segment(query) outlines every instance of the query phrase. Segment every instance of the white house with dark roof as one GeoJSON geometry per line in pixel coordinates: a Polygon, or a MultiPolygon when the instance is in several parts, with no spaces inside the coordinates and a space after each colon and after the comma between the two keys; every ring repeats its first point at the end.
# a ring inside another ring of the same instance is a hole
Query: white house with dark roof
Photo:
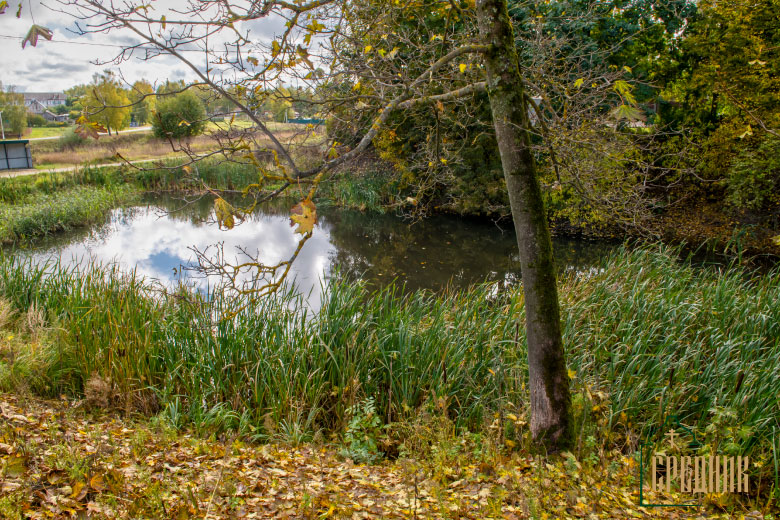
{"type": "Polygon", "coordinates": [[[46,93],[28,93],[23,93],[26,107],[29,113],[40,115],[50,121],[67,121],[68,117],[66,114],[60,115],[54,114],[50,109],[64,104],[65,106],[67,97],[64,93],[58,93],[54,92],[46,93]]]}
{"type": "Polygon", "coordinates": [[[28,107],[28,111],[32,113],[41,114],[45,111],[57,106],[66,104],[67,97],[64,93],[52,92],[37,93],[33,92],[24,92],[23,94],[25,102],[25,106],[28,107]]]}

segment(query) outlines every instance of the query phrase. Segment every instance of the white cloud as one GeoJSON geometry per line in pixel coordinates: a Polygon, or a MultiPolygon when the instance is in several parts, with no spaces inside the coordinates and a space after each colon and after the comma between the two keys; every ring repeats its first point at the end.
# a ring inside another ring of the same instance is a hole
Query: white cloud
{"type": "MultiPolygon", "coordinates": [[[[49,0],[43,3],[39,0],[32,0],[29,4],[24,2],[21,19],[15,17],[15,1],[0,18],[0,43],[3,65],[0,71],[0,79],[4,86],[14,85],[19,91],[62,91],[76,84],[88,83],[94,74],[105,69],[120,70],[124,79],[129,83],[143,78],[153,83],[161,83],[168,79],[191,81],[196,78],[195,72],[171,56],[159,56],[149,60],[142,60],[144,52],[136,51],[133,57],[117,66],[114,62],[98,66],[95,62],[111,62],[124,47],[140,41],[140,37],[127,30],[114,30],[108,33],[76,34],[75,18],[56,10],[73,8],[61,6],[56,0],[49,0]],[[20,44],[33,22],[46,27],[53,31],[53,38],[51,42],[40,38],[36,47],[28,46],[23,50],[20,44]]],[[[252,38],[267,42],[284,29],[284,19],[276,17],[244,24],[242,29],[249,29],[252,38]]],[[[153,3],[157,15],[166,14],[168,19],[182,18],[170,9],[176,7],[181,8],[182,2],[174,0],[162,0],[153,3]]],[[[195,52],[185,54],[201,67],[205,59],[195,52]]],[[[225,41],[221,36],[210,40],[210,48],[217,48],[225,41]]]]}
{"type": "MultiPolygon", "coordinates": [[[[110,224],[93,232],[86,239],[34,254],[40,261],[57,255],[67,264],[75,264],[89,258],[101,263],[118,263],[125,269],[135,268],[140,275],[170,285],[176,280],[173,268],[179,269],[181,265],[192,265],[195,259],[191,246],[203,251],[209,246],[223,242],[225,255],[233,261],[238,247],[244,247],[249,252],[259,251],[259,258],[269,266],[289,258],[297,246],[299,236],[294,233],[286,216],[280,215],[260,214],[230,231],[220,230],[216,225],[204,223],[196,224],[186,218],[177,217],[173,214],[160,216],[154,208],[138,208],[125,219],[121,210],[114,210],[110,224]]],[[[294,280],[300,294],[308,295],[308,306],[318,310],[322,294],[320,281],[330,273],[332,259],[337,249],[331,242],[329,225],[318,224],[314,234],[305,245],[291,268],[289,280],[294,280]]],[[[197,285],[204,288],[209,284],[214,285],[219,279],[198,280],[197,285]]],[[[250,281],[250,273],[245,273],[241,281],[250,281]]]]}

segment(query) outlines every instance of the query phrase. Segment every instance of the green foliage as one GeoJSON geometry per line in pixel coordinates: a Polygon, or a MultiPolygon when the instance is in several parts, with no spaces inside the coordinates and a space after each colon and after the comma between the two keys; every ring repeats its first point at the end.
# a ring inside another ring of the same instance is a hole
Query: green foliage
{"type": "Polygon", "coordinates": [[[66,104],[61,104],[63,105],[57,105],[52,108],[51,111],[56,114],[60,115],[65,114],[69,112],[69,110],[66,104]]]}
{"type": "Polygon", "coordinates": [[[738,0],[726,3],[710,1],[700,2],[698,20],[691,28],[683,45],[686,63],[689,69],[675,84],[686,94],[688,105],[695,109],[694,115],[706,121],[707,116],[713,123],[736,116],[746,121],[746,109],[756,115],[766,118],[777,112],[780,95],[780,72],[776,66],[780,51],[777,46],[780,41],[780,32],[776,23],[777,4],[772,0],[753,2],[738,0]]]}
{"type": "MultiPolygon", "coordinates": [[[[516,22],[516,41],[529,94],[546,96],[541,110],[551,129],[533,128],[532,146],[538,162],[543,165],[542,186],[549,202],[555,202],[549,213],[558,221],[587,231],[643,223],[654,203],[645,184],[644,156],[637,152],[645,145],[628,129],[628,124],[643,121],[654,92],[642,82],[652,74],[656,63],[669,61],[682,29],[695,12],[695,4],[688,0],[648,0],[638,4],[616,0],[596,5],[560,1],[532,4],[512,2],[509,9],[516,22]],[[558,172],[554,169],[550,148],[556,150],[558,172]]],[[[399,181],[396,186],[400,200],[413,200],[420,208],[431,207],[463,214],[507,216],[509,208],[501,162],[493,132],[488,94],[480,92],[452,102],[419,104],[395,113],[373,141],[380,157],[393,164],[399,181]]],[[[423,2],[400,11],[383,14],[376,26],[377,6],[370,2],[350,13],[350,21],[364,37],[360,44],[341,50],[356,71],[363,67],[380,76],[415,76],[456,45],[460,36],[474,30],[466,16],[456,16],[438,2],[423,2]]],[[[346,81],[330,85],[333,95],[340,99],[354,97],[355,102],[337,107],[328,123],[328,136],[350,145],[367,129],[378,107],[370,99],[385,88],[368,74],[352,85],[346,81]]],[[[485,79],[479,61],[469,57],[451,67],[445,80],[430,79],[425,89],[431,94],[444,93],[485,79]]],[[[465,1],[459,7],[467,11],[470,7],[465,1]]]]}
{"type": "Polygon", "coordinates": [[[138,187],[129,182],[136,179],[125,170],[117,167],[103,168],[85,166],[73,172],[51,173],[0,179],[0,243],[27,240],[31,238],[100,221],[116,206],[133,200],[139,193],[138,187]]]}
{"type": "Polygon", "coordinates": [[[156,89],[156,93],[161,96],[167,94],[176,94],[186,89],[186,85],[184,80],[178,80],[172,81],[168,79],[156,89]]]}
{"type": "Polygon", "coordinates": [[[194,92],[188,90],[169,97],[159,98],[157,102],[157,108],[152,120],[154,135],[159,138],[181,138],[199,135],[205,128],[205,109],[203,103],[194,92]]]}
{"type": "MultiPolygon", "coordinates": [[[[772,195],[777,186],[776,161],[769,156],[777,151],[776,140],[764,128],[777,130],[780,124],[780,50],[780,32],[776,21],[777,3],[772,0],[753,2],[742,0],[724,3],[707,0],[699,3],[697,17],[687,30],[679,48],[680,52],[674,73],[666,78],[667,83],[663,95],[671,103],[659,111],[658,122],[686,128],[689,139],[701,147],[692,166],[700,178],[717,182],[703,185],[701,191],[726,197],[732,208],[772,213],[773,204],[777,202],[772,195]]],[[[689,181],[688,186],[696,188],[696,181],[689,181]]]]}
{"type": "MultiPolygon", "coordinates": [[[[776,229],[777,176],[771,155],[776,155],[770,130],[780,128],[780,74],[777,67],[780,36],[776,21],[777,5],[773,0],[724,2],[681,0],[612,0],[595,4],[559,0],[539,3],[510,2],[521,66],[532,95],[544,94],[550,135],[536,136],[532,143],[539,164],[549,215],[563,227],[593,232],[613,231],[616,227],[647,230],[664,207],[674,207],[696,201],[724,198],[730,203],[723,210],[750,210],[762,220],[761,226],[776,229]],[[617,105],[599,95],[587,96],[606,82],[609,93],[621,100],[617,105]],[[556,172],[547,143],[556,151],[558,167],[556,172]],[[620,123],[606,123],[602,116],[620,123]]],[[[395,166],[397,182],[393,187],[399,200],[410,198],[420,204],[465,214],[507,215],[508,207],[501,167],[492,132],[486,94],[477,94],[454,103],[421,104],[394,114],[372,143],[381,157],[395,166]]],[[[463,19],[446,13],[437,2],[423,2],[399,12],[383,13],[377,26],[378,4],[357,4],[348,18],[363,39],[340,52],[353,71],[362,67],[389,78],[399,73],[413,77],[458,42],[458,34],[475,30],[463,19]]],[[[329,93],[340,99],[353,97],[356,101],[337,106],[328,122],[328,136],[350,147],[367,130],[378,107],[370,99],[384,89],[367,74],[356,83],[345,79],[328,85],[329,93]]],[[[466,59],[454,65],[446,81],[431,79],[426,87],[431,94],[448,91],[481,79],[478,64],[466,59]]]]}
{"type": "Polygon", "coordinates": [[[745,444],[750,441],[753,433],[750,427],[746,426],[741,426],[738,419],[739,415],[735,409],[719,406],[715,406],[709,410],[711,421],[704,430],[703,442],[718,451],[728,455],[736,456],[741,454],[741,447],[745,444]]]}
{"type": "MultiPolygon", "coordinates": [[[[395,113],[373,141],[380,157],[393,165],[398,182],[393,186],[399,199],[412,198],[420,208],[431,204],[453,212],[476,214],[499,214],[509,210],[497,146],[489,131],[491,116],[486,93],[478,93],[454,104],[424,104],[395,113]]],[[[464,19],[448,13],[450,6],[443,9],[441,3],[426,1],[402,9],[385,12],[375,3],[357,4],[348,18],[363,39],[353,47],[341,49],[344,56],[357,69],[368,68],[378,75],[415,77],[454,45],[454,40],[441,41],[442,34],[465,32],[472,29],[464,19]]],[[[384,88],[369,75],[364,75],[356,85],[346,82],[330,84],[331,94],[338,98],[362,97],[352,105],[339,103],[328,123],[328,135],[342,143],[353,145],[362,133],[366,131],[381,104],[370,100],[384,88]]],[[[428,87],[430,94],[442,93],[478,80],[466,62],[462,72],[456,63],[451,66],[458,71],[444,81],[435,79],[428,87]]],[[[458,8],[469,9],[467,2],[455,2],[458,8]]]]}
{"type": "MultiPolygon", "coordinates": [[[[518,46],[522,59],[528,64],[535,58],[532,45],[534,32],[539,30],[563,40],[564,56],[569,52],[586,56],[571,73],[579,76],[568,78],[574,83],[583,73],[583,69],[595,69],[601,66],[604,59],[612,67],[621,69],[628,67],[632,79],[655,80],[664,74],[667,68],[672,67],[679,52],[678,47],[686,26],[696,19],[697,5],[693,0],[644,0],[633,2],[622,0],[608,0],[597,4],[577,2],[566,0],[557,0],[549,2],[531,3],[510,3],[510,13],[518,25],[518,46]]],[[[638,95],[641,101],[653,99],[655,92],[647,85],[639,86],[638,95]]],[[[571,65],[571,58],[567,57],[557,66],[566,71],[571,65]]]]}
{"type": "Polygon", "coordinates": [[[83,109],[82,101],[88,93],[88,85],[84,84],[79,84],[63,91],[66,95],[66,101],[65,105],[69,110],[70,117],[75,120],[80,116],[83,109]]]}
{"type": "Polygon", "coordinates": [[[44,127],[47,123],[46,119],[42,116],[38,114],[34,114],[30,113],[32,114],[28,114],[27,119],[28,126],[33,127],[44,127]]]}
{"type": "Polygon", "coordinates": [[[129,92],[130,99],[133,104],[131,115],[132,120],[138,124],[147,124],[153,122],[153,115],[156,105],[156,98],[153,94],[154,90],[151,84],[145,80],[140,80],[135,82],[129,92]]]}
{"type": "Polygon", "coordinates": [[[5,131],[11,134],[15,134],[21,136],[28,125],[28,115],[24,105],[6,105],[1,107],[3,114],[4,124],[7,123],[5,131]]]}
{"type": "Polygon", "coordinates": [[[189,174],[180,169],[169,168],[179,163],[171,159],[162,169],[137,170],[111,166],[84,166],[73,172],[48,173],[0,179],[0,204],[26,211],[23,206],[41,204],[40,197],[51,196],[77,188],[104,188],[117,189],[136,194],[141,191],[199,189],[201,180],[216,189],[240,189],[257,180],[257,173],[252,164],[224,163],[220,161],[203,161],[189,174]]]}
{"type": "Polygon", "coordinates": [[[2,83],[0,83],[0,111],[2,111],[2,117],[4,128],[6,134],[21,136],[27,127],[27,111],[24,105],[24,99],[22,94],[16,93],[10,90],[4,92],[2,88],[2,83]]]}
{"type": "Polygon", "coordinates": [[[273,97],[263,105],[271,114],[275,122],[284,122],[295,117],[295,113],[291,102],[285,99],[278,97],[273,97]]]}
{"type": "Polygon", "coordinates": [[[352,459],[356,463],[364,463],[371,464],[379,460],[383,455],[378,446],[378,439],[381,432],[381,422],[376,412],[375,401],[373,397],[369,397],[363,401],[355,404],[347,409],[346,414],[349,419],[344,436],[345,445],[340,454],[344,457],[352,459]]]}
{"type": "Polygon", "coordinates": [[[727,180],[728,200],[734,207],[756,210],[764,209],[768,207],[777,207],[780,202],[780,139],[768,136],[760,140],[758,146],[747,147],[739,151],[733,162],[729,171],[727,180]]]}

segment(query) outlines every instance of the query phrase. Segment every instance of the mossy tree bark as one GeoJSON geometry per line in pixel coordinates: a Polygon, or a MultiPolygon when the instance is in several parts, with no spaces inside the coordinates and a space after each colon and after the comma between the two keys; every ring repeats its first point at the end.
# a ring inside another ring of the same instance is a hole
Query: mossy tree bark
{"type": "Polygon", "coordinates": [[[492,116],[518,242],[525,301],[531,418],[530,425],[533,438],[550,453],[570,447],[572,441],[571,400],[562,339],[556,276],[551,239],[535,163],[530,146],[529,121],[523,83],[511,25],[506,0],[476,0],[480,37],[489,48],[484,57],[492,116]]]}

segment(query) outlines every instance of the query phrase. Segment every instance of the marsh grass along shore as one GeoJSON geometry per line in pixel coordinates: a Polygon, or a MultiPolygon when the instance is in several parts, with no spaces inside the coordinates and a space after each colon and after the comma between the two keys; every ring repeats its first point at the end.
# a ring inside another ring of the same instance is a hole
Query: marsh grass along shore
{"type": "MultiPolygon", "coordinates": [[[[404,424],[421,415],[446,417],[462,431],[491,432],[497,418],[516,417],[498,427],[512,446],[529,448],[522,327],[523,301],[518,288],[497,292],[490,286],[439,294],[423,291],[402,295],[392,286],[371,293],[354,282],[332,284],[318,316],[311,320],[292,294],[250,305],[233,320],[213,322],[212,318],[233,302],[225,293],[209,299],[183,290],[164,290],[115,267],[86,265],[74,270],[4,257],[0,263],[0,291],[4,317],[0,379],[0,389],[79,397],[103,387],[105,405],[160,416],[176,427],[191,427],[203,433],[232,430],[249,439],[267,439],[286,431],[311,440],[317,435],[344,431],[357,407],[368,400],[382,424],[404,424]]],[[[615,253],[589,275],[563,279],[561,289],[565,341],[575,396],[578,458],[616,448],[635,450],[637,436],[672,412],[700,429],[705,449],[750,455],[763,479],[750,477],[766,493],[773,485],[777,449],[772,432],[780,420],[780,380],[768,375],[780,373],[780,278],[777,270],[754,278],[739,268],[701,268],[677,260],[678,251],[658,246],[615,253]]]]}

